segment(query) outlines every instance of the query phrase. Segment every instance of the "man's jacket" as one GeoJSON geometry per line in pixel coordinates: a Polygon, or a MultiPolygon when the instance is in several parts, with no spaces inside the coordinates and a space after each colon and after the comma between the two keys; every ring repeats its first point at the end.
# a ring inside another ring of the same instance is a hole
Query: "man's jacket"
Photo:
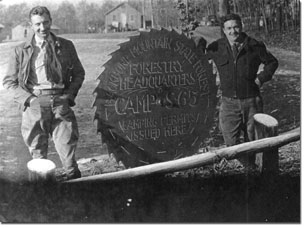
{"type": "Polygon", "coordinates": [[[210,44],[207,49],[207,54],[210,60],[211,58],[217,67],[220,78],[220,84],[223,97],[224,96],[232,98],[234,97],[242,99],[243,98],[255,97],[260,94],[259,87],[255,82],[257,76],[262,85],[265,82],[270,80],[278,66],[278,61],[272,54],[267,51],[265,45],[261,42],[259,42],[243,33],[244,38],[244,42],[238,53],[236,58],[234,58],[227,38],[222,38],[210,44]],[[264,69],[257,75],[260,64],[264,64],[264,69]]]}
{"type": "MultiPolygon", "coordinates": [[[[19,103],[24,111],[25,103],[29,97],[33,96],[32,91],[27,85],[27,81],[29,77],[31,64],[31,57],[33,53],[34,48],[32,44],[33,35],[30,39],[14,48],[14,52],[10,59],[7,73],[3,80],[3,86],[8,89],[14,92],[14,97],[15,101],[19,103]]],[[[55,42],[55,50],[57,57],[61,64],[62,68],[62,72],[63,82],[65,86],[64,89],[64,94],[69,98],[71,106],[75,105],[74,100],[84,80],[85,72],[83,67],[79,59],[75,48],[72,42],[63,38],[58,37],[51,33],[52,37],[55,42]]]]}

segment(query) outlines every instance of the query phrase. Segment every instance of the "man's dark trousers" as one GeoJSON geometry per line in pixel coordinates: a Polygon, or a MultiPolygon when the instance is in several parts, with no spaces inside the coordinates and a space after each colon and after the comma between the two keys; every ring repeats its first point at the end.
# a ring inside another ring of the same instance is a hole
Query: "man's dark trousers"
{"type": "Polygon", "coordinates": [[[229,98],[223,96],[221,99],[221,103],[220,107],[219,118],[220,127],[223,134],[224,140],[227,146],[232,146],[240,143],[240,135],[242,131],[244,134],[244,140],[245,142],[249,141],[253,141],[255,139],[254,130],[254,123],[253,116],[257,113],[263,113],[263,107],[262,100],[259,96],[255,97],[242,99],[229,98]]]}

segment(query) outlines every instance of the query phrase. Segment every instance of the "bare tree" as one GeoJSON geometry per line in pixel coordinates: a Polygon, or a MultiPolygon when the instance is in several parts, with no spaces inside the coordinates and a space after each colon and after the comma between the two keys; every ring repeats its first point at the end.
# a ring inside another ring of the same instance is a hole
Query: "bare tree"
{"type": "Polygon", "coordinates": [[[76,12],[75,8],[73,4],[68,2],[62,2],[59,6],[57,10],[54,15],[54,24],[58,25],[65,33],[75,33],[76,31],[77,24],[78,18],[77,20],[76,12]]]}
{"type": "Polygon", "coordinates": [[[222,17],[229,13],[230,13],[230,9],[228,0],[219,0],[219,16],[222,17]]]}

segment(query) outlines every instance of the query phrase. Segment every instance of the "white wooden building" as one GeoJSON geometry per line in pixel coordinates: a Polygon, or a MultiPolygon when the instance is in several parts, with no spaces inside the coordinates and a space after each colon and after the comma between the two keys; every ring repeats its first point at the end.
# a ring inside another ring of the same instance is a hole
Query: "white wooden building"
{"type": "MultiPolygon", "coordinates": [[[[139,11],[126,2],[124,2],[115,7],[109,11],[105,14],[105,28],[107,32],[114,31],[119,31],[136,30],[140,28],[143,28],[143,17],[142,12],[139,11]]],[[[145,22],[148,22],[149,15],[145,15],[145,22]]],[[[146,23],[147,25],[150,23],[146,23]]]]}

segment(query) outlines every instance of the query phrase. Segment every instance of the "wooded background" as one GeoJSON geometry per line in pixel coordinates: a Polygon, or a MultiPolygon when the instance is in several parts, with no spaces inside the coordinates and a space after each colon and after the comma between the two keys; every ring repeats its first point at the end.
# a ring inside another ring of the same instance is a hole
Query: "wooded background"
{"type": "MultiPolygon", "coordinates": [[[[286,32],[300,29],[300,0],[201,0],[126,0],[133,6],[141,12],[145,12],[144,9],[152,9],[152,24],[154,28],[171,26],[181,28],[183,31],[192,30],[204,22],[209,21],[209,16],[215,16],[219,24],[219,18],[227,13],[232,12],[239,14],[243,19],[245,30],[258,30],[268,34],[272,32],[286,32]]],[[[50,9],[52,15],[53,23],[61,28],[64,33],[88,33],[90,26],[95,26],[97,32],[103,32],[105,28],[105,14],[114,7],[124,1],[116,0],[106,0],[102,3],[89,3],[85,0],[82,0],[75,4],[65,1],[60,4],[56,4],[51,1],[47,1],[43,4],[50,9]]],[[[4,25],[5,27],[0,34],[0,39],[11,34],[11,29],[15,26],[23,22],[28,21],[28,14],[31,8],[36,5],[25,3],[5,6],[0,2],[0,24],[4,25]]]]}
{"type": "Polygon", "coordinates": [[[263,30],[267,34],[273,31],[277,31],[281,32],[286,31],[295,30],[300,28],[300,0],[221,0],[178,0],[176,6],[176,7],[180,13],[180,19],[182,23],[182,26],[193,23],[197,23],[204,20],[204,16],[216,15],[218,22],[220,18],[228,13],[237,13],[242,17],[243,23],[246,30],[263,30]]]}

